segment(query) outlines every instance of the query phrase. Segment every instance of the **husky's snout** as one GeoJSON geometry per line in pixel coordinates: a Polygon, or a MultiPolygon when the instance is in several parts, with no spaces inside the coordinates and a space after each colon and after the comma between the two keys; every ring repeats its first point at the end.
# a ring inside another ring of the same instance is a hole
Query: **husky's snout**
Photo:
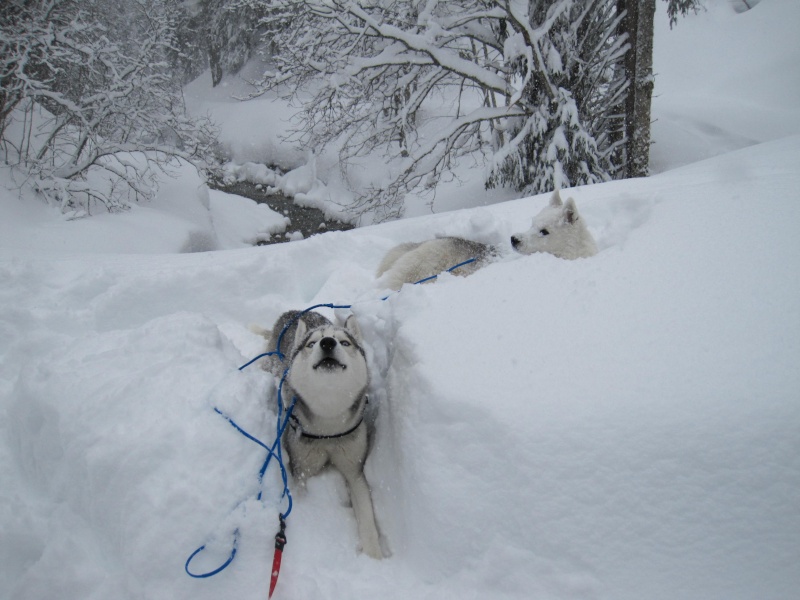
{"type": "Polygon", "coordinates": [[[347,366],[338,360],[336,356],[336,349],[339,342],[333,337],[327,336],[320,339],[318,343],[320,350],[321,358],[313,367],[314,371],[321,368],[325,371],[331,371],[337,369],[346,370],[347,366]]]}

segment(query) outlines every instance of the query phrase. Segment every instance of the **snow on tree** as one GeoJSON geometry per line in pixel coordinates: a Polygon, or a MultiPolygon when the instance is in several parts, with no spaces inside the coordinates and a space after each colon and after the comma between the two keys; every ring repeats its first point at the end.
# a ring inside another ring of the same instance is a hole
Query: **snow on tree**
{"type": "Polygon", "coordinates": [[[190,119],[185,115],[182,94],[166,59],[173,50],[175,14],[168,4],[155,0],[137,0],[125,3],[123,13],[113,0],[8,0],[0,9],[0,154],[50,199],[59,203],[64,210],[87,211],[95,202],[110,210],[125,208],[130,200],[148,197],[153,194],[156,171],[179,158],[201,163],[209,154],[214,134],[208,121],[190,119]]]}
{"type": "Polygon", "coordinates": [[[236,74],[251,57],[255,56],[260,44],[261,34],[258,23],[263,11],[256,5],[251,4],[245,0],[181,0],[177,6],[180,17],[180,25],[177,29],[177,44],[179,51],[175,59],[176,66],[181,73],[184,82],[189,81],[200,74],[205,68],[210,68],[213,86],[218,86],[224,74],[236,74]]]}
{"type": "Polygon", "coordinates": [[[619,32],[621,17],[615,0],[475,0],[441,1],[379,0],[369,3],[340,0],[244,0],[265,9],[266,36],[279,48],[270,69],[258,84],[258,93],[277,89],[303,103],[300,132],[310,148],[337,143],[343,166],[362,156],[384,152],[393,171],[387,183],[363,193],[355,210],[376,212],[381,219],[400,215],[403,196],[410,191],[432,190],[439,178],[462,156],[483,156],[488,166],[487,185],[505,185],[532,192],[611,179],[617,172],[624,118],[622,106],[628,82],[618,64],[627,49],[626,35],[619,32]]]}
{"type": "Polygon", "coordinates": [[[497,166],[488,182],[491,186],[498,183],[535,193],[544,192],[554,188],[600,182],[616,176],[623,163],[623,155],[620,151],[623,118],[622,107],[629,84],[627,74],[618,67],[628,49],[627,34],[620,29],[625,12],[617,10],[615,2],[563,2],[555,4],[550,2],[530,2],[530,20],[537,27],[539,40],[525,45],[525,53],[541,53],[542,59],[531,67],[528,55],[522,63],[507,55],[519,79],[526,76],[528,70],[537,75],[521,89],[527,118],[518,120],[504,132],[504,144],[495,153],[494,162],[497,166]]]}
{"type": "Polygon", "coordinates": [[[667,10],[670,21],[670,27],[674,26],[677,22],[679,16],[685,16],[690,11],[697,13],[703,5],[703,0],[666,0],[668,4],[667,10]]]}

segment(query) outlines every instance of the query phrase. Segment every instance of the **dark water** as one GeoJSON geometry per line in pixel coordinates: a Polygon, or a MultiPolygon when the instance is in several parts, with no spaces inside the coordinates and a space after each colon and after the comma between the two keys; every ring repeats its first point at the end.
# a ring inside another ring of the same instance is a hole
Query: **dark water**
{"type": "MultiPolygon", "coordinates": [[[[265,189],[257,189],[256,184],[249,182],[236,182],[229,185],[225,185],[218,181],[210,181],[209,186],[215,189],[249,198],[257,202],[266,204],[273,210],[288,217],[292,223],[287,227],[287,233],[300,231],[304,238],[329,231],[341,231],[353,229],[354,225],[330,219],[326,219],[322,211],[315,208],[303,207],[297,205],[289,198],[280,193],[267,193],[265,189]]],[[[280,243],[288,241],[284,234],[273,234],[269,241],[258,242],[261,245],[280,243]]]]}

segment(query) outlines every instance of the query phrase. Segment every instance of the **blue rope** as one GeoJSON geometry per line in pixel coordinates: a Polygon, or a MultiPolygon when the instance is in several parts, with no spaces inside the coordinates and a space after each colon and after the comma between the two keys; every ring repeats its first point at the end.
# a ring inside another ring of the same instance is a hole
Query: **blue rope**
{"type": "Polygon", "coordinates": [[[272,355],[283,356],[278,352],[267,352],[258,355],[237,369],[240,371],[244,370],[247,367],[261,358],[272,355]]]}
{"type": "MultiPolygon", "coordinates": [[[[446,272],[451,272],[461,267],[476,261],[476,258],[471,258],[447,269],[446,272]]],[[[413,285],[416,285],[430,281],[438,278],[439,274],[437,274],[427,277],[413,283],[413,285]]]]}
{"type": "MultiPolygon", "coordinates": [[[[477,261],[477,258],[471,258],[446,269],[446,272],[451,272],[461,267],[466,265],[477,261]]],[[[413,285],[418,285],[438,278],[440,274],[435,274],[419,280],[413,283],[413,285]]],[[[390,294],[380,299],[384,301],[388,299],[393,294],[390,294]]]]}
{"type": "MultiPolygon", "coordinates": [[[[280,440],[287,426],[298,398],[294,397],[287,410],[284,418],[283,414],[282,387],[288,373],[287,368],[280,382],[278,392],[278,417],[276,421],[276,437],[272,446],[268,446],[257,438],[246,431],[231,418],[215,407],[214,411],[228,421],[240,434],[267,450],[267,455],[258,475],[259,490],[257,500],[262,500],[263,477],[273,457],[277,460],[280,470],[284,488],[282,497],[286,497],[288,501],[288,507],[285,513],[279,515],[284,522],[292,511],[293,501],[288,485],[288,474],[283,460],[280,440]]],[[[234,532],[234,539],[231,552],[227,560],[218,568],[206,573],[194,573],[190,571],[189,566],[194,557],[205,549],[205,544],[201,546],[190,555],[185,564],[185,573],[194,578],[206,578],[211,577],[219,573],[229,566],[235,557],[237,551],[239,532],[238,527],[234,532]]]]}
{"type": "Polygon", "coordinates": [[[234,539],[231,553],[228,559],[218,568],[210,572],[197,574],[193,573],[189,570],[189,565],[195,556],[205,549],[205,545],[201,546],[190,555],[185,564],[185,570],[188,575],[194,578],[207,578],[215,575],[227,568],[236,556],[239,536],[239,532],[238,528],[234,532],[234,539]]]}
{"type": "Polygon", "coordinates": [[[471,258],[447,269],[447,272],[451,272],[461,267],[471,263],[476,262],[477,258],[471,258]]]}

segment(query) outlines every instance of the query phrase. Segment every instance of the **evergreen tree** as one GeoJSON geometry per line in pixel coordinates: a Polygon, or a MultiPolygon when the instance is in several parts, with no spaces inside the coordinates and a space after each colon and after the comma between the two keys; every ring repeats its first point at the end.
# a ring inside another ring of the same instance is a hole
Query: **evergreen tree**
{"type": "MultiPolygon", "coordinates": [[[[628,49],[627,36],[618,29],[624,16],[611,1],[553,3],[542,0],[535,0],[530,3],[531,28],[541,32],[538,44],[542,57],[535,74],[522,91],[525,103],[534,118],[514,122],[502,133],[504,142],[495,154],[494,167],[487,185],[501,184],[531,193],[545,192],[555,188],[594,183],[613,178],[625,165],[616,143],[623,126],[622,107],[629,81],[618,65],[628,49]],[[516,138],[522,139],[518,146],[507,142],[516,138]],[[511,153],[502,148],[513,148],[511,153]]],[[[526,67],[525,61],[512,61],[512,78],[519,78],[526,67]]]]}

